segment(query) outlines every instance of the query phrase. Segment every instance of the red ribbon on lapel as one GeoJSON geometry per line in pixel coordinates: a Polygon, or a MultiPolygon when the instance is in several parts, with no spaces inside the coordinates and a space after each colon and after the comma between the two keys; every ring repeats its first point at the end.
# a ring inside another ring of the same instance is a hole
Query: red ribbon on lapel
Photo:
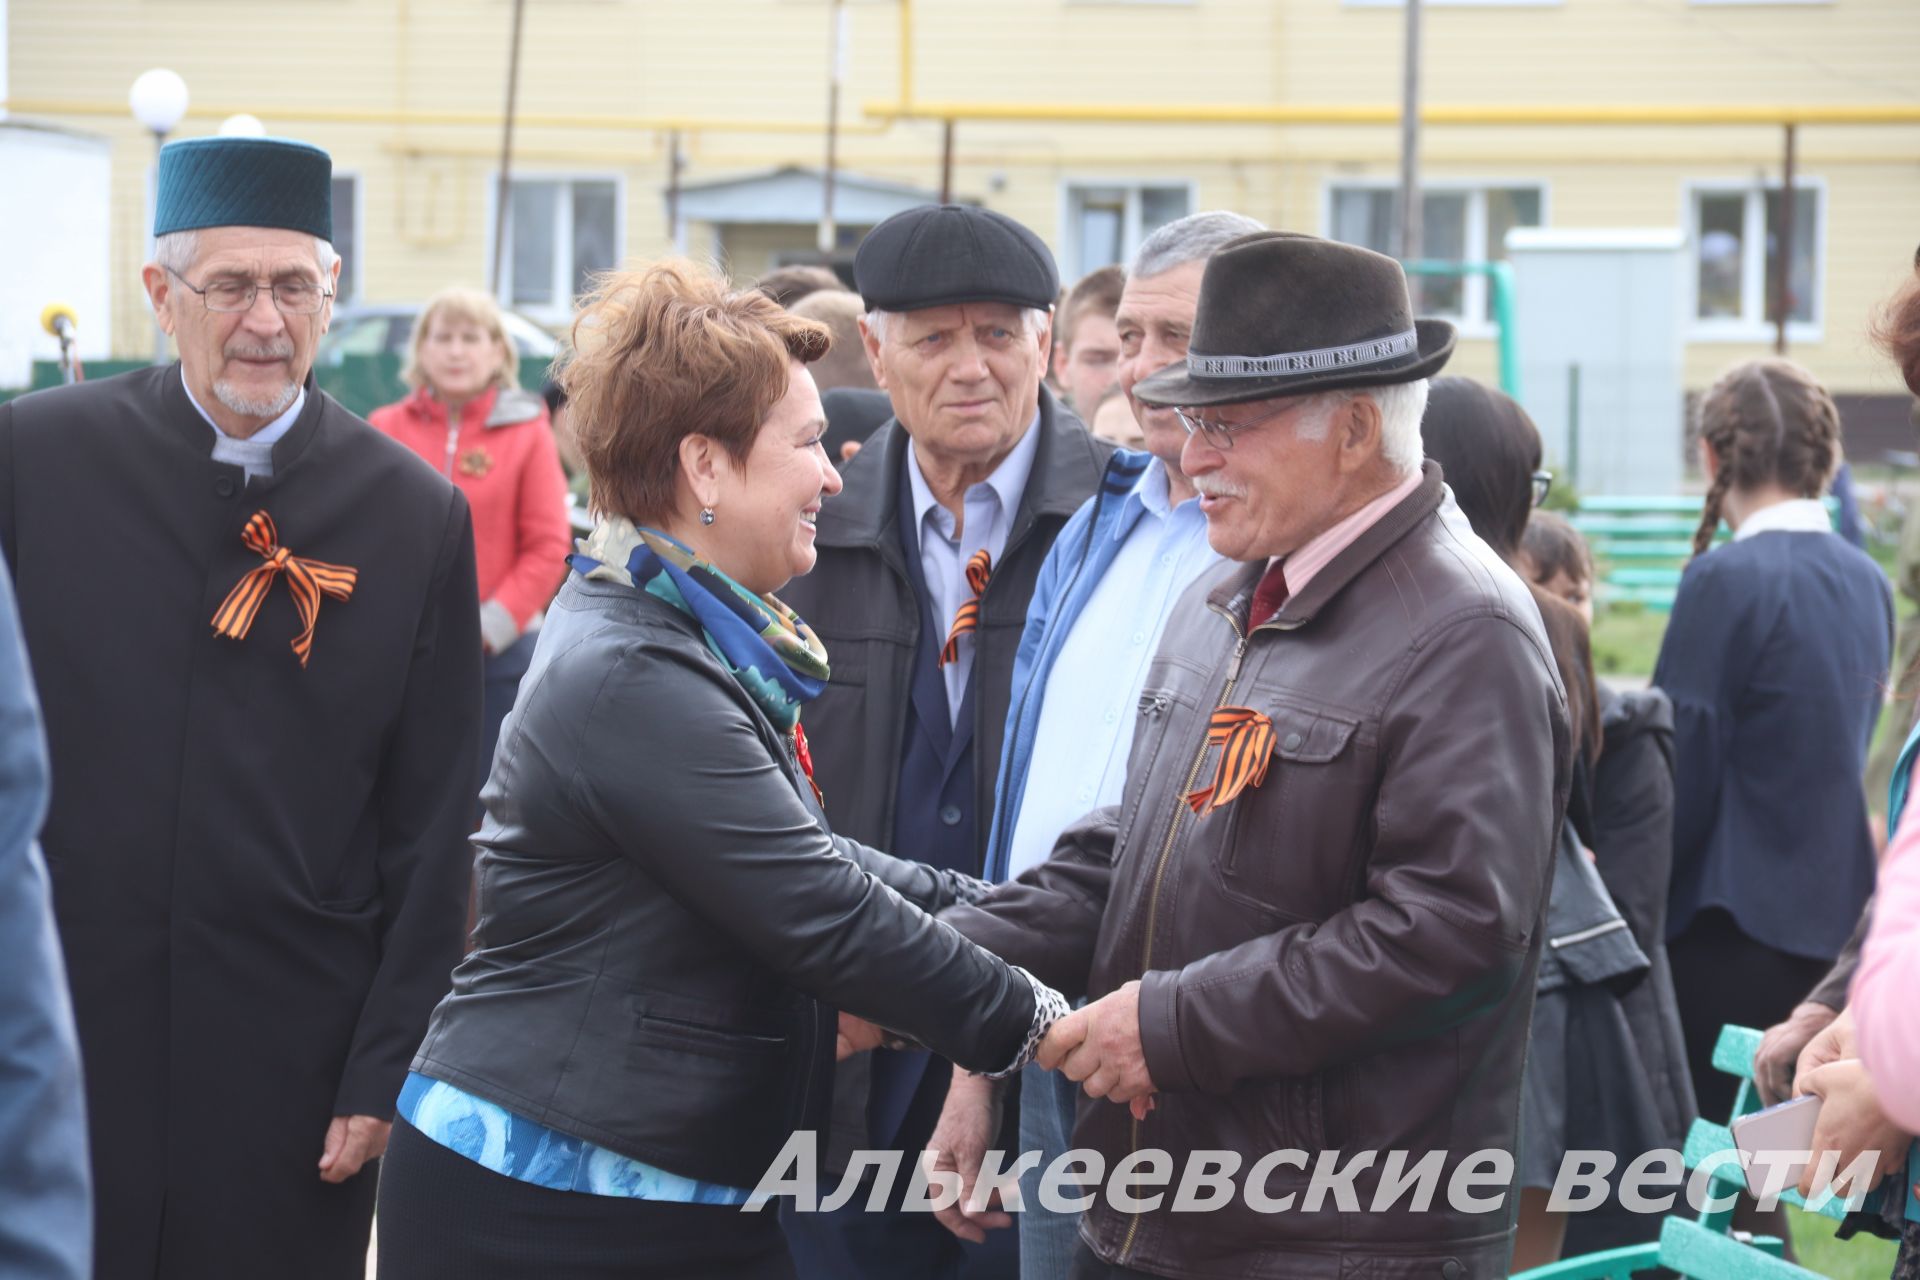
{"type": "Polygon", "coordinates": [[[1209,721],[1207,744],[1220,748],[1212,785],[1190,792],[1185,798],[1197,815],[1227,806],[1247,787],[1259,787],[1265,779],[1274,744],[1274,731],[1270,718],[1250,708],[1239,706],[1221,706],[1214,710],[1209,721]]]}
{"type": "Polygon", "coordinates": [[[241,533],[242,541],[267,562],[251,570],[232,589],[212,619],[215,634],[237,640],[245,639],[276,577],[284,573],[303,628],[290,644],[303,668],[308,664],[322,594],[344,601],[350,598],[357,580],[357,569],[295,556],[279,543],[277,529],[270,515],[264,510],[254,513],[241,533]]]}
{"type": "Polygon", "coordinates": [[[802,771],[813,791],[819,804],[824,808],[824,795],[814,776],[814,768],[807,737],[801,724],[796,720],[793,732],[793,742],[796,758],[802,771]]]}

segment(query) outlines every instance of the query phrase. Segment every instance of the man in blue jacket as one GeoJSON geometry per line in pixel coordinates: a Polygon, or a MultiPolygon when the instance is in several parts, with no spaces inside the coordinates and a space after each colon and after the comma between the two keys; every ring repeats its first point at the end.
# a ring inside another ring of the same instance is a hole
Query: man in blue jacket
{"type": "Polygon", "coordinates": [[[49,783],[46,751],[38,705],[23,649],[10,575],[0,564],[0,972],[6,975],[0,986],[0,1274],[15,1280],[82,1280],[91,1275],[91,1203],[83,1097],[75,1027],[50,904],[48,875],[36,840],[47,810],[49,783]]]}
{"type": "MultiPolygon", "coordinates": [[[[1163,226],[1142,244],[1129,271],[1115,318],[1122,347],[1118,381],[1142,428],[1148,453],[1121,451],[1110,459],[1101,486],[1063,529],[1040,572],[1017,654],[986,865],[989,880],[1007,880],[1048,859],[1062,830],[1096,808],[1120,801],[1141,689],[1169,610],[1193,579],[1217,561],[1193,487],[1178,467],[1186,435],[1172,409],[1152,409],[1132,399],[1135,382],[1185,357],[1205,262],[1219,246],[1263,227],[1249,217],[1205,211],[1163,226]]],[[[993,1132],[993,1083],[957,1070],[932,1146],[969,1181],[993,1132]]],[[[1070,1079],[1034,1068],[1022,1079],[1020,1150],[1041,1152],[1040,1169],[1069,1147],[1078,1088],[1070,1079]]],[[[1022,1178],[1021,1273],[1023,1280],[1065,1280],[1076,1240],[1076,1215],[1050,1213],[1038,1203],[1039,1168],[1022,1178]]],[[[940,1215],[960,1235],[976,1238],[985,1223],[955,1208],[940,1215]]]]}

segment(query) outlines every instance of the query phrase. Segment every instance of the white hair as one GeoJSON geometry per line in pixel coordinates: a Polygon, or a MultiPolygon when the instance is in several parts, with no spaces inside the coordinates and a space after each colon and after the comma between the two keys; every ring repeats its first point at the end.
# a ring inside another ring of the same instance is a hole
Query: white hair
{"type": "Polygon", "coordinates": [[[1381,457],[1401,479],[1409,478],[1420,469],[1424,454],[1420,428],[1429,394],[1429,380],[1420,379],[1411,382],[1321,393],[1315,396],[1310,410],[1294,428],[1301,439],[1315,441],[1324,440],[1337,411],[1360,395],[1373,400],[1381,415],[1381,457]]]}
{"type": "Polygon", "coordinates": [[[1215,210],[1190,214],[1159,227],[1141,242],[1128,272],[1129,277],[1143,279],[1160,275],[1191,262],[1205,260],[1224,245],[1240,237],[1265,230],[1262,223],[1239,213],[1215,210]]]}
{"type": "MultiPolygon", "coordinates": [[[[181,275],[190,271],[197,261],[199,249],[199,234],[197,230],[185,230],[167,233],[154,238],[153,260],[155,264],[181,275]]],[[[314,239],[316,262],[324,280],[330,276],[339,256],[331,243],[317,235],[314,239]]]]}
{"type": "MultiPolygon", "coordinates": [[[[887,334],[894,321],[905,313],[874,309],[866,312],[865,321],[868,332],[872,334],[876,342],[883,343],[887,340],[887,334]]],[[[1027,337],[1037,338],[1049,329],[1051,322],[1051,309],[1031,308],[1021,308],[1021,314],[1027,337]]]]}
{"type": "Polygon", "coordinates": [[[1424,453],[1421,425],[1429,396],[1430,381],[1423,379],[1368,388],[1363,393],[1373,399],[1382,414],[1381,455],[1403,479],[1420,471],[1424,453]]]}

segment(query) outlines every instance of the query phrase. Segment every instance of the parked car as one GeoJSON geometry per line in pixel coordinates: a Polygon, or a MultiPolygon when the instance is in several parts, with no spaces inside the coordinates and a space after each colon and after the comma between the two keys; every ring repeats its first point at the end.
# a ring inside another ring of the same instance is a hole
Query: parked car
{"type": "MultiPolygon", "coordinates": [[[[404,398],[410,391],[400,377],[413,327],[423,303],[349,305],[336,309],[329,331],[320,341],[315,360],[315,376],[320,386],[354,413],[364,416],[375,408],[404,398]]],[[[556,338],[534,321],[516,312],[505,311],[502,319],[519,358],[519,380],[523,386],[537,391],[561,346],[556,338]]]]}

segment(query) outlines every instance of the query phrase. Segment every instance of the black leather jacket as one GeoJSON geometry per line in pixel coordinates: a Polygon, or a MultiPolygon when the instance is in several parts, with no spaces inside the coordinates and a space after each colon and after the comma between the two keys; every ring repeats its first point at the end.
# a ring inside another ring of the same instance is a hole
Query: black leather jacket
{"type": "Polygon", "coordinates": [[[571,577],[554,600],[483,795],[488,815],[479,837],[477,947],[454,973],[452,991],[439,1005],[412,1067],[536,1121],[685,1176],[752,1188],[794,1128],[822,1123],[833,1063],[833,1005],[894,1029],[975,1070],[1003,1069],[1019,1054],[1035,1012],[1034,990],[1025,979],[927,914],[953,902],[953,878],[832,835],[784,739],[706,646],[696,622],[672,606],[622,584],[571,577]]]}

